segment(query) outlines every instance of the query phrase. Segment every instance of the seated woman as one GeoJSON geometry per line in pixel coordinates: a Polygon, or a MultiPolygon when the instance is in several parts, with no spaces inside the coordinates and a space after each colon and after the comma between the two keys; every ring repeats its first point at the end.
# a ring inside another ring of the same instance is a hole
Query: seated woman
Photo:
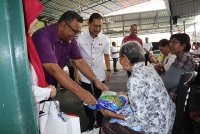
{"type": "Polygon", "coordinates": [[[171,51],[169,47],[169,41],[167,39],[163,39],[159,41],[158,46],[159,49],[164,56],[165,58],[164,57],[164,62],[162,64],[158,62],[157,63],[157,59],[156,61],[153,56],[150,57],[150,61],[153,63],[155,63],[155,66],[154,66],[158,73],[161,74],[168,70],[169,70],[169,69],[171,65],[174,61],[176,57],[176,55],[172,54],[171,55],[171,51]]]}
{"type": "Polygon", "coordinates": [[[133,111],[133,114],[125,115],[116,114],[106,110],[102,110],[103,115],[106,117],[118,118],[124,121],[126,125],[122,126],[121,124],[113,123],[107,123],[102,126],[100,132],[102,134],[136,134],[134,133],[170,134],[173,126],[175,114],[175,105],[171,100],[163,83],[159,75],[155,70],[153,66],[145,66],[144,61],[144,52],[140,45],[136,42],[128,42],[122,46],[120,50],[120,63],[124,70],[133,72],[132,73],[127,82],[128,98],[130,102],[130,106],[133,111]],[[142,130],[139,132],[135,130],[131,129],[138,126],[142,126],[142,130]]]}
{"type": "Polygon", "coordinates": [[[177,33],[179,34],[175,34],[170,37],[170,41],[169,46],[170,44],[171,53],[176,55],[177,56],[175,60],[172,64],[169,70],[167,71],[161,76],[165,85],[165,86],[170,94],[173,93],[173,95],[176,91],[176,87],[178,86],[180,79],[180,78],[183,73],[195,70],[196,64],[195,60],[194,59],[189,52],[191,48],[190,39],[190,38],[187,34],[183,33],[177,33]]]}

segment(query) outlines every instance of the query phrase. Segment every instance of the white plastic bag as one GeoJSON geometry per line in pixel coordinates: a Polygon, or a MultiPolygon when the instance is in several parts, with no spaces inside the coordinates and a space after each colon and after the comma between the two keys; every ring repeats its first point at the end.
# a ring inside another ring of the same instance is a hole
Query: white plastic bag
{"type": "Polygon", "coordinates": [[[81,132],[80,126],[80,122],[79,117],[75,116],[67,115],[62,116],[64,117],[64,118],[67,122],[67,134],[80,134],[81,132]]]}
{"type": "Polygon", "coordinates": [[[45,101],[40,105],[40,109],[41,109],[39,117],[40,121],[40,133],[43,134],[79,134],[81,133],[80,126],[80,122],[79,117],[75,116],[73,116],[67,115],[61,112],[60,109],[59,102],[57,101],[45,101]]]}

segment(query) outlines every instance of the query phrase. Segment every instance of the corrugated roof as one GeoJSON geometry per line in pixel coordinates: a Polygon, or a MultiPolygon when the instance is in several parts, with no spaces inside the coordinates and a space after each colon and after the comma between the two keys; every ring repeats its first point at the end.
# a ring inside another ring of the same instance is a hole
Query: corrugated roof
{"type": "MultiPolygon", "coordinates": [[[[170,0],[170,3],[168,3],[168,0],[164,0],[168,9],[155,11],[128,14],[118,15],[105,17],[104,29],[103,32],[111,36],[122,36],[129,33],[131,24],[138,24],[139,34],[145,34],[163,32],[170,32],[170,16],[178,16],[178,23],[175,25],[173,25],[173,31],[179,31],[184,29],[184,22],[186,27],[192,25],[194,21],[194,15],[200,14],[200,0],[170,0]],[[170,11],[171,8],[171,13],[170,11]]],[[[87,29],[87,19],[92,13],[97,12],[103,15],[122,9],[145,2],[149,1],[151,0],[39,0],[45,7],[44,11],[40,15],[39,19],[48,23],[56,22],[59,18],[61,14],[68,10],[74,10],[80,13],[84,17],[84,21],[82,30],[87,29]]]]}

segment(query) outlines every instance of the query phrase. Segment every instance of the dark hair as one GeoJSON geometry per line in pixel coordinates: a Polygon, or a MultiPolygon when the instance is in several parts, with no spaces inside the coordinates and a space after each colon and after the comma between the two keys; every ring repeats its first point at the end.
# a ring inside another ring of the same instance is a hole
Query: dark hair
{"type": "Polygon", "coordinates": [[[68,22],[69,24],[72,20],[76,19],[78,22],[82,23],[83,22],[83,18],[77,13],[73,11],[68,11],[64,13],[63,13],[60,18],[59,17],[58,23],[64,22],[68,22]]]}
{"type": "Polygon", "coordinates": [[[121,56],[124,55],[130,60],[131,64],[133,64],[139,62],[144,62],[145,58],[144,57],[144,51],[140,44],[138,42],[132,41],[130,41],[124,44],[123,45],[120,50],[120,54],[121,56]]]}
{"type": "Polygon", "coordinates": [[[183,51],[185,52],[189,52],[190,48],[191,50],[190,38],[187,34],[183,33],[177,33],[179,34],[175,34],[170,37],[170,41],[174,38],[175,38],[180,41],[181,46],[182,45],[185,45],[185,47],[183,51]]]}
{"type": "Polygon", "coordinates": [[[115,40],[114,42],[113,40],[112,44],[116,44],[115,40]]]}
{"type": "Polygon", "coordinates": [[[166,39],[161,39],[158,43],[158,47],[169,47],[169,41],[166,39]]]}
{"type": "Polygon", "coordinates": [[[98,13],[93,13],[90,17],[88,22],[90,23],[95,19],[102,19],[103,21],[103,17],[98,13]]]}

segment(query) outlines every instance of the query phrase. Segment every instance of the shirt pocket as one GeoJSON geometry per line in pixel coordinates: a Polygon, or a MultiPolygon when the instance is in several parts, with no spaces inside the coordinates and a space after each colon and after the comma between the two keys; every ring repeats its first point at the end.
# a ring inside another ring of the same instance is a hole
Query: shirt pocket
{"type": "Polygon", "coordinates": [[[104,45],[102,43],[98,43],[95,47],[95,52],[96,54],[103,53],[104,45]]]}

